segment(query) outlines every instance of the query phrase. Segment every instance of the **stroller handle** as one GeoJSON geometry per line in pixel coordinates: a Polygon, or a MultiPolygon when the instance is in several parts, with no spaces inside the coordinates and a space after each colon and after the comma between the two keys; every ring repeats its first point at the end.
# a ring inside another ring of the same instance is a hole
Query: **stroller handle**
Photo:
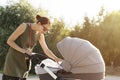
{"type": "Polygon", "coordinates": [[[48,56],[42,54],[36,53],[35,53],[31,55],[30,55],[26,53],[25,52],[25,56],[32,60],[33,63],[37,64],[41,63],[41,61],[48,58],[48,56]]]}

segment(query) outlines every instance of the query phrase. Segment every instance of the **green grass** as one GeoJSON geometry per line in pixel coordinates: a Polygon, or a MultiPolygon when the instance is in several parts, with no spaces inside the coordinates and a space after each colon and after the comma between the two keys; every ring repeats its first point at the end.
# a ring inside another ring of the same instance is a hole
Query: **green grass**
{"type": "Polygon", "coordinates": [[[107,65],[106,70],[106,75],[111,75],[120,76],[120,67],[112,68],[114,67],[108,67],[107,65]]]}

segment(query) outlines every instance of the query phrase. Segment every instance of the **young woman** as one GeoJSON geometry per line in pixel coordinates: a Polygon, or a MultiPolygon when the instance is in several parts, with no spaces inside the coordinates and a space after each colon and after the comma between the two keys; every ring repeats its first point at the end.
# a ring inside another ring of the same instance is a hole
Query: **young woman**
{"type": "Polygon", "coordinates": [[[39,15],[37,15],[36,18],[37,19],[37,23],[23,23],[19,26],[18,27],[11,35],[8,39],[7,42],[7,43],[10,47],[8,53],[6,57],[6,60],[4,66],[3,75],[2,80],[26,80],[27,77],[30,69],[30,61],[29,59],[25,57],[25,53],[29,55],[32,55],[32,51],[36,44],[37,44],[37,40],[39,40],[39,42],[45,54],[49,57],[58,62],[58,61],[62,60],[60,58],[56,57],[53,53],[48,47],[46,44],[44,36],[44,32],[45,34],[50,28],[50,20],[46,17],[42,17],[39,15]]]}

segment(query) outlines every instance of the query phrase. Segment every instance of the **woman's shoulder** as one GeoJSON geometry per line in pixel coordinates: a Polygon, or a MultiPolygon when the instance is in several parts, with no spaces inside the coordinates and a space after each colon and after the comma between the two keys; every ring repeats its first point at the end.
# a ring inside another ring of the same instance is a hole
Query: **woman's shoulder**
{"type": "Polygon", "coordinates": [[[20,24],[21,27],[26,29],[26,27],[30,26],[31,23],[26,23],[24,22],[20,24]]]}
{"type": "Polygon", "coordinates": [[[27,23],[24,22],[19,25],[22,25],[23,26],[27,24],[27,23]]]}
{"type": "Polygon", "coordinates": [[[24,32],[26,28],[26,23],[21,23],[16,30],[22,30],[24,32]]]}
{"type": "Polygon", "coordinates": [[[24,22],[19,25],[24,26],[32,24],[33,23],[26,23],[24,22]]]}
{"type": "Polygon", "coordinates": [[[25,27],[26,25],[26,23],[22,23],[18,26],[21,27],[25,27]]]}

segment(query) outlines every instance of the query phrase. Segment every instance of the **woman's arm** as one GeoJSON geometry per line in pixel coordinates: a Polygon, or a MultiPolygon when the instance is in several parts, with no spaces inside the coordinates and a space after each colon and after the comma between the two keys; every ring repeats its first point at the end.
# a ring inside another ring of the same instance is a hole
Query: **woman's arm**
{"type": "Polygon", "coordinates": [[[15,42],[16,39],[24,32],[26,28],[26,24],[24,23],[23,23],[19,26],[18,27],[10,36],[7,41],[7,44],[11,47],[17,50],[18,51],[22,52],[20,53],[25,53],[26,51],[26,50],[18,46],[15,42]]]}
{"type": "Polygon", "coordinates": [[[51,58],[57,62],[63,60],[59,58],[54,55],[53,53],[48,47],[45,41],[44,34],[41,34],[40,37],[39,42],[43,50],[47,56],[51,58]]]}

